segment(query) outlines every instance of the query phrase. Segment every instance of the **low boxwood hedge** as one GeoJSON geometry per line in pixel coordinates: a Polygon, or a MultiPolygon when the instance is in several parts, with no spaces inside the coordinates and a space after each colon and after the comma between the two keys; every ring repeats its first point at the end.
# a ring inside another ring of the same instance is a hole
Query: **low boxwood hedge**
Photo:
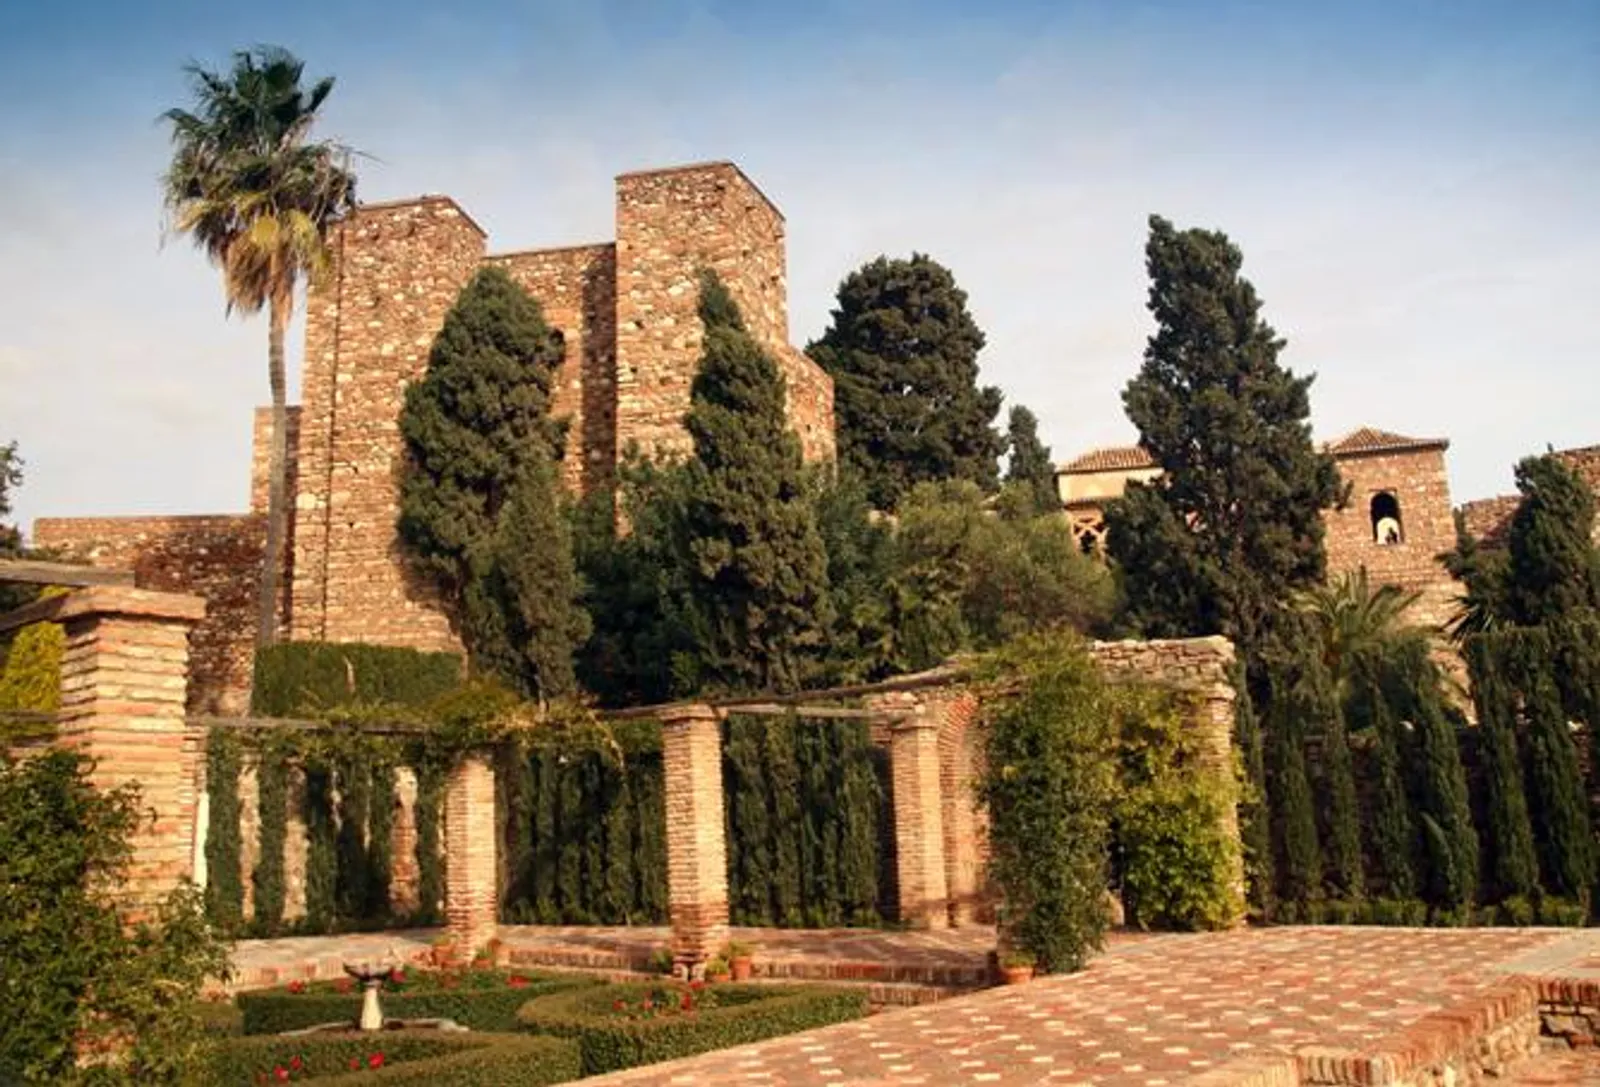
{"type": "MultiPolygon", "coordinates": [[[[456,976],[454,987],[443,987],[450,975],[439,977],[413,972],[405,986],[395,991],[387,985],[380,998],[385,1018],[449,1018],[476,1031],[517,1031],[516,1010],[531,997],[597,984],[593,979],[581,976],[469,971],[456,976]]],[[[237,999],[245,1035],[273,1034],[343,1020],[354,1023],[359,1015],[362,998],[358,987],[341,993],[333,983],[315,983],[299,993],[282,988],[238,994],[237,999]]]]}
{"type": "Polygon", "coordinates": [[[224,1040],[212,1056],[208,1081],[216,1087],[255,1087],[259,1084],[311,1080],[334,1087],[422,1085],[433,1087],[541,1087],[578,1078],[582,1071],[577,1047],[572,1041],[522,1034],[422,1031],[320,1034],[291,1037],[245,1037],[224,1040]]]}
{"type": "Polygon", "coordinates": [[[684,986],[665,983],[627,983],[592,986],[530,999],[516,1015],[523,1029],[541,1034],[577,1040],[586,1076],[692,1055],[858,1018],[869,1010],[864,991],[818,986],[719,985],[693,992],[684,986]],[[688,993],[693,1010],[680,1010],[684,993],[688,993]],[[654,1011],[639,1012],[647,999],[654,1011]]]}

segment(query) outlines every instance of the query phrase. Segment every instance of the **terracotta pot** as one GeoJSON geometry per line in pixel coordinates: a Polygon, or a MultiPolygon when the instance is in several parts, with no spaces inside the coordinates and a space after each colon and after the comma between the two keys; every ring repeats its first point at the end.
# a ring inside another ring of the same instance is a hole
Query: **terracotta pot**
{"type": "Polygon", "coordinates": [[[1034,970],[1033,966],[1001,966],[1001,973],[1004,984],[1009,985],[1023,984],[1031,980],[1034,970]]]}
{"type": "Polygon", "coordinates": [[[733,981],[748,981],[752,975],[753,959],[749,956],[739,956],[731,959],[731,975],[733,981]]]}
{"type": "Polygon", "coordinates": [[[731,979],[731,975],[726,972],[707,974],[707,980],[711,983],[728,983],[731,979]]]}

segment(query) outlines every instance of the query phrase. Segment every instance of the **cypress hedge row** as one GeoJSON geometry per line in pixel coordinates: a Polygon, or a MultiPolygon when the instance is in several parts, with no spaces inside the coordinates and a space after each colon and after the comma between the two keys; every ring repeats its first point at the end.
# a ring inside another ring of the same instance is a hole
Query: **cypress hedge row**
{"type": "Polygon", "coordinates": [[[286,642],[259,649],[255,658],[251,713],[258,716],[287,717],[354,705],[421,706],[458,687],[462,680],[462,659],[458,654],[349,643],[315,642],[286,642]]]}

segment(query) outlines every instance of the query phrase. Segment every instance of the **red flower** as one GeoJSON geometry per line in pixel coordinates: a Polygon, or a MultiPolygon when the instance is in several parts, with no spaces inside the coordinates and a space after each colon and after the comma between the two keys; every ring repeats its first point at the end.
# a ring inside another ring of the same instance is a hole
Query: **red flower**
{"type": "Polygon", "coordinates": [[[336,979],[334,984],[336,991],[342,994],[350,993],[353,989],[353,980],[347,976],[336,979]]]}
{"type": "Polygon", "coordinates": [[[280,1065],[275,1068],[274,1075],[280,1081],[287,1081],[289,1078],[289,1071],[285,1067],[280,1065]]]}
{"type": "Polygon", "coordinates": [[[390,971],[390,981],[397,983],[402,983],[405,979],[403,967],[397,966],[390,971]]]}
{"type": "Polygon", "coordinates": [[[300,1071],[303,1067],[303,1062],[301,1057],[297,1055],[290,1060],[290,1068],[295,1071],[300,1071]]]}
{"type": "Polygon", "coordinates": [[[381,1067],[384,1063],[384,1056],[382,1052],[377,1052],[370,1055],[368,1059],[368,1064],[370,1068],[376,1069],[381,1067]]]}
{"type": "Polygon", "coordinates": [[[613,1010],[619,1012],[625,1010],[626,1006],[624,1001],[620,999],[614,1001],[613,1010]]]}
{"type": "Polygon", "coordinates": [[[697,992],[703,990],[705,983],[703,979],[697,979],[689,982],[689,988],[692,990],[697,992]]]}
{"type": "Polygon", "coordinates": [[[681,1009],[687,1011],[693,1009],[693,994],[688,991],[684,991],[680,1004],[681,1009]]]}
{"type": "Polygon", "coordinates": [[[349,1068],[354,1071],[359,1070],[361,1063],[360,1059],[356,1057],[352,1057],[349,1062],[349,1068]]]}
{"type": "Polygon", "coordinates": [[[288,983],[287,989],[290,993],[297,994],[304,993],[306,989],[305,981],[301,979],[296,979],[288,983]]]}
{"type": "Polygon", "coordinates": [[[513,988],[525,988],[528,984],[528,979],[519,975],[513,975],[508,980],[508,985],[513,988]]]}

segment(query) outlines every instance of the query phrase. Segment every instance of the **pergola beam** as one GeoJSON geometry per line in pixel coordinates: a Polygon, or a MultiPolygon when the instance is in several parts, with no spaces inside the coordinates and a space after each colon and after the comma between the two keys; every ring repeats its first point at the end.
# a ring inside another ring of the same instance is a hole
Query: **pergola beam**
{"type": "Polygon", "coordinates": [[[110,586],[134,587],[135,575],[132,570],[100,568],[82,565],[34,560],[0,559],[0,582],[8,582],[69,587],[110,586]]]}

